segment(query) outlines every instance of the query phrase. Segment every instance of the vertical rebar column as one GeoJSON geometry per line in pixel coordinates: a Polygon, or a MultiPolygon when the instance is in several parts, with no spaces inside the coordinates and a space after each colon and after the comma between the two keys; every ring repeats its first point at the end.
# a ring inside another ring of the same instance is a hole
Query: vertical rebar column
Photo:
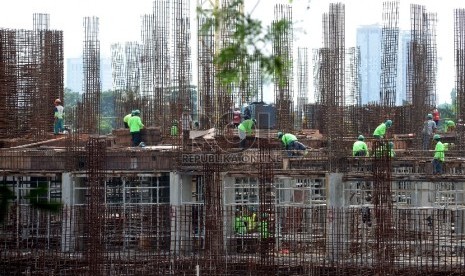
{"type": "Polygon", "coordinates": [[[203,16],[199,16],[198,21],[198,81],[199,103],[198,111],[199,115],[199,123],[201,129],[210,129],[213,125],[212,119],[213,117],[213,113],[216,108],[215,76],[216,72],[213,62],[215,52],[214,27],[208,28],[204,27],[210,19],[203,16]]]}
{"type": "Polygon", "coordinates": [[[56,98],[61,99],[63,105],[66,106],[63,97],[64,92],[63,75],[64,66],[63,59],[63,35],[62,31],[52,31],[48,30],[49,24],[49,14],[33,14],[35,47],[37,48],[37,62],[39,66],[38,70],[37,89],[31,108],[34,114],[31,127],[32,135],[38,140],[47,138],[47,134],[51,132],[54,123],[53,112],[53,103],[56,98]]]}
{"type": "Polygon", "coordinates": [[[86,220],[87,229],[86,244],[86,250],[85,255],[89,270],[87,275],[103,275],[104,268],[103,255],[104,251],[103,244],[103,231],[105,215],[104,191],[106,148],[106,141],[105,137],[91,136],[88,140],[86,145],[87,151],[87,185],[86,220]]]}
{"type": "Polygon", "coordinates": [[[115,115],[118,119],[116,121],[116,128],[123,128],[123,122],[122,118],[127,114],[127,110],[124,109],[123,102],[123,97],[125,85],[126,82],[124,73],[125,69],[124,56],[123,46],[119,43],[111,44],[111,53],[112,75],[112,89],[115,94],[115,115]]]}
{"type": "Polygon", "coordinates": [[[320,83],[321,94],[325,111],[323,116],[325,124],[324,130],[327,134],[330,157],[329,167],[332,172],[338,170],[338,165],[341,155],[345,155],[345,150],[341,143],[345,134],[344,131],[344,119],[345,83],[345,21],[345,6],[340,3],[337,4],[330,4],[329,13],[323,15],[323,38],[324,48],[320,50],[321,59],[320,70],[320,83]]]}
{"type": "Polygon", "coordinates": [[[185,0],[177,0],[172,2],[173,7],[172,10],[173,14],[172,19],[173,32],[172,51],[172,87],[169,101],[170,105],[170,116],[171,120],[176,120],[180,121],[180,129],[184,127],[181,121],[181,116],[183,112],[187,112],[191,117],[194,107],[191,85],[191,71],[190,48],[190,28],[189,5],[189,1],[185,0]]]}
{"type": "Polygon", "coordinates": [[[99,133],[100,129],[100,101],[101,91],[100,68],[100,52],[99,29],[99,17],[85,17],[83,22],[84,26],[84,38],[83,61],[83,89],[84,93],[82,96],[82,100],[84,107],[84,113],[78,115],[83,117],[83,132],[94,134],[99,133]]]}
{"type": "MultiPolygon", "coordinates": [[[[153,14],[142,15],[142,28],[141,33],[142,43],[140,47],[140,91],[141,101],[145,103],[141,114],[143,123],[147,125],[154,125],[157,118],[155,112],[154,85],[154,69],[153,67],[156,60],[157,60],[154,55],[155,53],[153,48],[156,47],[155,15],[153,14]]],[[[156,11],[154,1],[154,12],[156,11]]],[[[161,37],[157,38],[161,40],[161,37]]]]}
{"type": "Polygon", "coordinates": [[[293,130],[294,125],[293,94],[293,56],[292,51],[293,47],[292,16],[292,8],[288,5],[276,5],[274,9],[274,20],[272,24],[272,29],[276,38],[273,41],[273,55],[280,60],[282,65],[280,74],[275,74],[274,87],[275,97],[275,101],[277,112],[276,116],[277,122],[277,128],[280,130],[289,132],[293,130]]]}
{"type": "Polygon", "coordinates": [[[346,50],[345,71],[345,98],[344,105],[346,106],[344,114],[345,130],[344,129],[345,135],[349,135],[354,136],[358,134],[359,125],[358,121],[360,117],[359,114],[355,114],[356,107],[361,106],[361,92],[359,79],[360,69],[360,51],[358,47],[351,47],[346,50]]]}
{"type": "Polygon", "coordinates": [[[155,102],[154,103],[154,108],[155,122],[162,127],[163,134],[168,135],[171,124],[170,119],[169,107],[166,101],[166,95],[168,95],[168,90],[171,85],[170,80],[172,67],[171,60],[171,52],[170,45],[171,37],[170,33],[171,28],[170,24],[171,16],[171,10],[170,0],[156,0],[153,5],[154,26],[151,44],[152,44],[153,55],[152,66],[153,70],[152,75],[154,88],[153,89],[155,102]]]}
{"type": "Polygon", "coordinates": [[[260,141],[259,148],[258,168],[259,172],[259,211],[258,226],[260,238],[260,257],[259,262],[260,266],[258,275],[266,275],[269,273],[273,273],[273,269],[275,264],[274,252],[275,246],[276,213],[275,198],[276,191],[275,191],[273,182],[274,176],[273,165],[271,162],[271,151],[269,143],[266,141],[260,141]]]}
{"type": "Polygon", "coordinates": [[[377,275],[389,275],[394,266],[394,249],[393,245],[394,237],[392,217],[392,210],[391,177],[391,173],[392,169],[391,164],[391,157],[389,145],[387,141],[383,140],[384,141],[375,141],[373,148],[374,159],[373,162],[373,193],[372,200],[374,207],[374,214],[375,222],[373,226],[374,228],[374,235],[376,242],[374,245],[374,268],[377,275]]]}
{"type": "Polygon", "coordinates": [[[416,133],[415,147],[421,147],[421,138],[422,124],[418,122],[423,122],[427,113],[430,111],[435,104],[435,90],[436,64],[436,47],[431,45],[431,41],[435,41],[435,33],[432,22],[435,22],[435,16],[430,20],[430,15],[426,13],[424,6],[418,5],[411,5],[411,40],[409,48],[407,87],[408,98],[412,104],[411,129],[413,133],[416,133]]]}
{"type": "MultiPolygon", "coordinates": [[[[380,92],[380,104],[388,108],[395,106],[396,100],[397,65],[398,40],[399,34],[398,22],[399,14],[398,2],[383,2],[383,25],[382,30],[381,53],[381,69],[380,92]]],[[[379,118],[381,122],[383,118],[379,118]]]]}
{"type": "MultiPolygon", "coordinates": [[[[455,79],[456,97],[457,101],[456,106],[456,115],[458,120],[465,120],[465,9],[454,9],[454,47],[455,73],[456,74],[455,79]]],[[[465,143],[465,129],[462,122],[457,125],[457,131],[458,145],[459,149],[463,150],[465,143]]]]}
{"type": "Polygon", "coordinates": [[[308,49],[306,48],[298,48],[297,71],[298,92],[297,99],[297,109],[295,122],[296,124],[296,129],[302,129],[302,125],[304,112],[304,105],[308,103],[308,81],[309,77],[308,72],[308,53],[307,55],[308,49]]]}
{"type": "MultiPolygon", "coordinates": [[[[205,163],[203,166],[203,170],[205,182],[205,220],[205,262],[202,267],[204,268],[204,274],[217,275],[224,275],[224,249],[223,210],[223,188],[221,176],[221,169],[224,165],[217,162],[212,163],[205,163]]],[[[219,160],[220,154],[218,153],[214,153],[214,160],[219,160]]]]}

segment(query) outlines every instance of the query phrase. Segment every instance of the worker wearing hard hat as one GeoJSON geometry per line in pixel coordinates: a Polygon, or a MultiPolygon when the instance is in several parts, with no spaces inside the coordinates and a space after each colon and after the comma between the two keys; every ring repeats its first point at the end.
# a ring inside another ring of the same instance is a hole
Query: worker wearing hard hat
{"type": "Polygon", "coordinates": [[[57,135],[62,133],[64,129],[63,124],[64,111],[64,107],[61,105],[61,101],[60,99],[56,99],[54,102],[54,134],[57,135]]]}
{"type": "Polygon", "coordinates": [[[439,134],[435,134],[433,139],[436,141],[435,151],[434,158],[432,162],[433,166],[433,174],[442,174],[442,170],[443,164],[445,160],[445,145],[441,142],[441,138],[439,134]]]}
{"type": "Polygon", "coordinates": [[[353,145],[353,156],[368,156],[368,149],[367,145],[364,141],[365,139],[363,135],[359,135],[357,140],[353,145]]]}
{"type": "Polygon", "coordinates": [[[256,124],[256,120],[254,119],[247,119],[238,125],[238,134],[240,141],[240,145],[241,149],[245,149],[246,145],[246,138],[247,134],[252,134],[252,126],[253,128],[256,124]]]}
{"type": "Polygon", "coordinates": [[[423,150],[429,150],[430,148],[430,144],[434,134],[436,133],[437,127],[432,114],[428,114],[423,124],[422,135],[422,140],[423,150]]]}
{"type": "Polygon", "coordinates": [[[301,155],[306,156],[308,153],[307,147],[298,141],[297,137],[293,134],[287,133],[278,132],[277,136],[281,141],[286,150],[288,150],[288,156],[294,156],[295,151],[301,151],[301,155]]]}
{"type": "Polygon", "coordinates": [[[387,129],[391,127],[392,125],[392,121],[390,120],[386,120],[386,121],[380,124],[375,130],[373,134],[374,138],[381,139],[383,139],[385,135],[387,129]]]}
{"type": "Polygon", "coordinates": [[[450,132],[455,130],[456,126],[455,122],[451,120],[446,120],[445,123],[445,128],[444,126],[445,130],[443,131],[447,132],[450,132]]]}
{"type": "Polygon", "coordinates": [[[134,110],[133,114],[134,115],[129,118],[128,123],[128,124],[132,138],[133,146],[140,146],[144,145],[141,140],[141,135],[140,131],[144,126],[141,120],[140,115],[140,111],[138,110],[134,110]]]}

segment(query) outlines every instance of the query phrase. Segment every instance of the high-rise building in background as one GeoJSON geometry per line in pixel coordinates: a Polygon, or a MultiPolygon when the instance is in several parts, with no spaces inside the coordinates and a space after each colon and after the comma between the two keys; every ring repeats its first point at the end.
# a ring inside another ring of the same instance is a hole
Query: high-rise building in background
{"type": "Polygon", "coordinates": [[[396,90],[397,88],[396,101],[396,105],[403,105],[404,101],[406,101],[407,97],[407,72],[408,56],[409,44],[411,40],[411,36],[410,31],[399,31],[399,41],[400,45],[399,46],[397,72],[397,83],[396,90]]]}
{"type": "Polygon", "coordinates": [[[362,26],[357,28],[356,39],[356,45],[360,50],[360,80],[361,102],[363,105],[371,102],[378,102],[380,97],[380,86],[381,64],[381,53],[382,27],[378,23],[373,25],[362,26]]]}
{"type": "MultiPolygon", "coordinates": [[[[356,40],[357,46],[360,50],[360,81],[361,103],[364,104],[375,102],[379,102],[380,98],[381,55],[382,26],[378,24],[362,26],[357,29],[356,40]]],[[[398,60],[397,73],[396,98],[395,105],[402,105],[406,99],[406,95],[408,52],[408,44],[410,40],[410,31],[401,30],[399,34],[399,44],[397,56],[398,60]]]]}
{"type": "MultiPolygon", "coordinates": [[[[66,62],[66,75],[65,77],[66,81],[65,88],[71,89],[71,91],[76,92],[82,93],[83,79],[83,61],[82,57],[80,58],[68,58],[66,62]]],[[[100,67],[100,75],[102,87],[102,91],[106,91],[112,89],[112,77],[111,62],[111,58],[101,58],[100,67]]]]}

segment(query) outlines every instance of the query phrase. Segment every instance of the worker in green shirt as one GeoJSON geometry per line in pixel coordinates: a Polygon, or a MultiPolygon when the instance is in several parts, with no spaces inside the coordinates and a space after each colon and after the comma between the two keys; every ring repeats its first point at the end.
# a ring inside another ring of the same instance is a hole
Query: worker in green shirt
{"type": "Polygon", "coordinates": [[[353,156],[368,156],[368,150],[367,145],[364,141],[364,139],[365,139],[363,135],[359,135],[357,140],[353,145],[353,156]]]}
{"type": "Polygon", "coordinates": [[[173,120],[172,125],[170,129],[170,135],[174,137],[178,136],[179,132],[178,126],[178,122],[177,120],[173,120]]]}
{"type": "Polygon", "coordinates": [[[278,132],[278,137],[281,141],[284,147],[288,152],[288,156],[294,156],[294,152],[295,150],[299,150],[303,151],[303,156],[307,155],[308,152],[306,146],[299,142],[296,136],[292,134],[288,133],[286,133],[278,132]]]}
{"type": "Polygon", "coordinates": [[[141,120],[140,115],[140,111],[138,110],[134,110],[133,114],[134,115],[129,118],[128,123],[128,124],[132,138],[133,146],[136,147],[140,145],[143,145],[141,139],[141,135],[140,131],[144,126],[141,120]]]}
{"type": "Polygon", "coordinates": [[[451,120],[446,120],[445,123],[445,132],[447,132],[454,131],[456,127],[455,122],[451,120]]]}
{"type": "Polygon", "coordinates": [[[433,138],[436,142],[434,158],[432,162],[433,164],[433,174],[442,174],[442,167],[445,160],[445,148],[444,144],[440,141],[441,139],[440,135],[436,134],[435,134],[433,138]]]}
{"type": "Polygon", "coordinates": [[[385,135],[387,129],[391,127],[392,125],[392,121],[390,120],[386,120],[386,121],[380,124],[375,130],[373,134],[374,138],[381,139],[383,139],[385,135]]]}
{"type": "Polygon", "coordinates": [[[252,134],[252,127],[256,124],[256,120],[254,119],[247,119],[238,125],[238,133],[240,141],[240,147],[243,149],[245,149],[246,145],[246,138],[247,134],[252,134]]]}

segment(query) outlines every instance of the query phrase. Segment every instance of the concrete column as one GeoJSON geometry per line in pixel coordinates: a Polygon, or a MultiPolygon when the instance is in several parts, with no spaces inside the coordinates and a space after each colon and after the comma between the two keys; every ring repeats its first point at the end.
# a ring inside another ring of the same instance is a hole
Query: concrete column
{"type": "Polygon", "coordinates": [[[413,207],[430,207],[432,206],[434,193],[434,183],[430,182],[416,182],[414,183],[415,187],[413,195],[412,193],[411,203],[413,207]]]}
{"type": "Polygon", "coordinates": [[[181,209],[189,207],[182,202],[192,202],[192,175],[182,174],[175,172],[170,172],[170,195],[171,217],[171,251],[178,255],[183,250],[190,250],[187,246],[191,243],[187,239],[192,236],[189,231],[191,231],[191,220],[187,220],[181,216],[192,213],[181,209]],[[183,245],[182,241],[187,241],[187,243],[183,245]]]}
{"type": "Polygon", "coordinates": [[[344,192],[343,173],[328,173],[326,176],[326,183],[327,205],[328,208],[327,213],[327,223],[328,227],[327,236],[327,250],[326,255],[330,261],[337,261],[344,257],[344,251],[346,250],[345,241],[347,238],[347,231],[346,222],[342,212],[346,209],[344,203],[344,192]]]}
{"type": "Polygon", "coordinates": [[[74,208],[72,208],[74,204],[73,199],[74,182],[71,173],[62,173],[62,199],[63,209],[62,232],[62,243],[61,241],[62,252],[74,252],[75,237],[71,235],[74,233],[74,221],[70,220],[74,217],[74,208]]]}

